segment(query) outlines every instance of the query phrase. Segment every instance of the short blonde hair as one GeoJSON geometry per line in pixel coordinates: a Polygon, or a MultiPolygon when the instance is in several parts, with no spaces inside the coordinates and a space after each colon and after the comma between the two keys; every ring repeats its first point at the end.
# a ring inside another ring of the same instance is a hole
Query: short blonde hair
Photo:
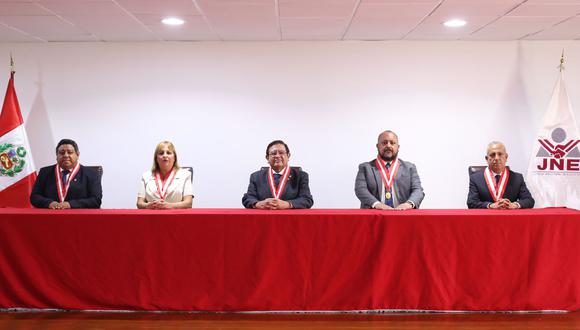
{"type": "Polygon", "coordinates": [[[157,162],[157,154],[161,151],[164,146],[167,146],[170,151],[173,152],[175,160],[173,167],[175,169],[179,169],[178,158],[175,148],[175,147],[172,142],[168,141],[163,141],[159,142],[155,149],[153,160],[152,172],[156,172],[159,171],[159,166],[157,162]]]}

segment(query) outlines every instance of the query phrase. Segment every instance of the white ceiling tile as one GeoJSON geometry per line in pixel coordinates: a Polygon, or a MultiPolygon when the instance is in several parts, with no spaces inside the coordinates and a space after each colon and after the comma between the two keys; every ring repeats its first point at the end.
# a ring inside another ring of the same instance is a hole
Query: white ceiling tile
{"type": "Polygon", "coordinates": [[[133,40],[138,41],[151,40],[153,41],[161,39],[156,34],[151,31],[145,26],[127,15],[108,15],[104,16],[80,15],[65,16],[70,21],[85,31],[89,31],[95,35],[100,39],[108,41],[129,41],[133,40]]]}
{"type": "Polygon", "coordinates": [[[478,40],[516,40],[532,33],[551,27],[562,19],[557,17],[516,17],[506,16],[489,25],[470,36],[469,39],[478,40]]]}
{"type": "Polygon", "coordinates": [[[84,33],[85,34],[51,34],[50,36],[46,37],[46,41],[51,42],[91,42],[98,41],[100,40],[93,35],[88,33],[84,33]]]}
{"type": "Polygon", "coordinates": [[[39,37],[48,36],[52,34],[59,35],[64,35],[68,34],[72,35],[85,33],[85,32],[55,16],[0,16],[0,22],[4,23],[19,29],[25,32],[39,37]]]}
{"type": "Polygon", "coordinates": [[[30,2],[0,2],[0,15],[3,16],[13,16],[11,15],[19,16],[32,15],[30,16],[52,15],[51,13],[43,9],[42,7],[30,2]]]}
{"type": "Polygon", "coordinates": [[[326,18],[281,18],[280,23],[283,40],[340,40],[348,22],[346,19],[326,18]]]}
{"type": "Polygon", "coordinates": [[[444,20],[430,17],[427,19],[408,35],[405,39],[415,40],[416,39],[422,40],[429,39],[440,40],[444,39],[453,40],[464,39],[469,37],[471,33],[491,22],[498,18],[494,17],[476,16],[467,18],[467,23],[464,27],[451,28],[443,25],[444,20]]]}
{"type": "Polygon", "coordinates": [[[562,4],[580,4],[580,0],[529,0],[525,3],[534,4],[551,4],[555,5],[562,4]]]}
{"type": "Polygon", "coordinates": [[[165,0],[161,1],[155,0],[117,0],[118,4],[133,14],[156,14],[164,16],[183,16],[200,15],[192,0],[165,0]]]}
{"type": "Polygon", "coordinates": [[[514,10],[515,11],[510,12],[508,16],[530,16],[539,17],[548,16],[567,17],[574,16],[580,12],[580,3],[572,4],[528,4],[526,3],[514,10]]]}
{"type": "Polygon", "coordinates": [[[184,25],[174,26],[169,26],[161,23],[159,15],[136,15],[137,18],[146,25],[154,32],[164,40],[168,40],[172,41],[177,40],[200,41],[211,40],[219,40],[217,35],[213,31],[206,23],[203,17],[199,16],[181,16],[185,21],[184,25]]]}
{"type": "Polygon", "coordinates": [[[337,17],[348,18],[353,14],[357,0],[321,0],[317,1],[307,0],[279,0],[279,9],[280,17],[337,17]]]}
{"type": "Polygon", "coordinates": [[[433,10],[434,4],[430,2],[418,3],[399,3],[369,2],[362,2],[355,15],[345,36],[345,39],[354,40],[379,40],[383,39],[388,40],[398,39],[402,38],[433,10]]]}
{"type": "Polygon", "coordinates": [[[114,2],[101,1],[88,1],[82,2],[60,1],[52,1],[41,4],[46,8],[59,15],[117,15],[125,13],[114,2]]]}
{"type": "Polygon", "coordinates": [[[580,17],[575,17],[562,23],[548,28],[539,33],[532,36],[526,38],[526,40],[553,40],[572,39],[576,39],[580,38],[580,17]]]}
{"type": "Polygon", "coordinates": [[[415,19],[424,17],[430,13],[435,6],[431,3],[368,3],[362,2],[358,8],[355,15],[355,18],[360,20],[378,18],[388,19],[395,18],[410,18],[415,19]]]}
{"type": "Polygon", "coordinates": [[[443,21],[454,18],[461,18],[468,19],[471,17],[481,16],[490,17],[498,17],[502,16],[517,5],[521,0],[482,1],[473,1],[453,0],[448,0],[441,4],[432,15],[432,18],[443,21]]]}
{"type": "Polygon", "coordinates": [[[4,26],[0,24],[0,40],[4,42],[38,42],[39,40],[26,35],[14,30],[4,26]]]}
{"type": "Polygon", "coordinates": [[[237,1],[215,0],[195,0],[201,8],[202,13],[208,17],[215,16],[233,16],[256,17],[273,17],[277,15],[274,1],[237,1]]]}
{"type": "Polygon", "coordinates": [[[417,23],[419,21],[414,21],[407,19],[401,19],[397,21],[385,21],[384,19],[370,18],[362,20],[360,19],[352,22],[344,38],[346,40],[395,40],[403,38],[417,23]]]}
{"type": "Polygon", "coordinates": [[[210,24],[222,40],[280,40],[280,34],[278,24],[276,18],[272,17],[266,18],[230,17],[209,17],[210,24]],[[243,37],[247,34],[247,38],[243,37]]]}
{"type": "Polygon", "coordinates": [[[409,4],[436,4],[442,1],[440,0],[361,0],[362,3],[369,4],[402,4],[400,5],[409,4]]]}

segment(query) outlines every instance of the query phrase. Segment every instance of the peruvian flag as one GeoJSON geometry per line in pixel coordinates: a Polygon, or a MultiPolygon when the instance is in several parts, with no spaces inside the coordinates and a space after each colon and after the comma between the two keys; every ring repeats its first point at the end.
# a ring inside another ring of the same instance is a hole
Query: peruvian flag
{"type": "Polygon", "coordinates": [[[30,208],[29,196],[36,178],[36,174],[25,129],[24,124],[14,86],[14,73],[12,70],[0,116],[0,207],[7,207],[30,208]]]}

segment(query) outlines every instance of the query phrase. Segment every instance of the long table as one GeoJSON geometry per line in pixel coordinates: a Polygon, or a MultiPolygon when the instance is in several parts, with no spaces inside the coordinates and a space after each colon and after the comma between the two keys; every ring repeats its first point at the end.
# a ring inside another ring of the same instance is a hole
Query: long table
{"type": "Polygon", "coordinates": [[[163,211],[143,210],[42,210],[0,209],[0,309],[19,308],[90,310],[251,311],[425,310],[438,311],[461,311],[580,310],[580,211],[561,208],[506,211],[484,210],[414,210],[403,212],[388,212],[372,210],[299,210],[273,211],[226,209],[200,209],[163,211]]]}

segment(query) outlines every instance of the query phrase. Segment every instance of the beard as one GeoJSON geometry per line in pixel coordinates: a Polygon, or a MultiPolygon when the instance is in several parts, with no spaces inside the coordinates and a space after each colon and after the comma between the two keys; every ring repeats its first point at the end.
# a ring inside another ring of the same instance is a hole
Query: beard
{"type": "Polygon", "coordinates": [[[386,155],[383,153],[380,154],[380,157],[383,161],[390,162],[397,158],[398,154],[398,152],[393,152],[391,156],[390,157],[386,155]]]}

